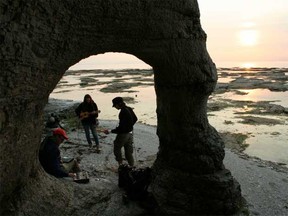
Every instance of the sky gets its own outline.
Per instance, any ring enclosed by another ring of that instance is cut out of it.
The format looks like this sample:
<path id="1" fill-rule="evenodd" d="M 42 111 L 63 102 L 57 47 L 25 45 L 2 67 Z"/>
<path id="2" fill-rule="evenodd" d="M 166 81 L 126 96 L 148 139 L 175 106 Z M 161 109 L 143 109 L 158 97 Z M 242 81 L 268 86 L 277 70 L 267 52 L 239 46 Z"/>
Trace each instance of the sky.
<path id="1" fill-rule="evenodd" d="M 253 62 L 284 62 L 288 68 L 288 0 L 202 0 L 198 0 L 201 15 L 200 17 L 202 27 L 207 34 L 207 48 L 210 55 L 215 63 L 219 62 L 241 62 L 248 65 L 250 63 L 253 67 Z"/>
<path id="2" fill-rule="evenodd" d="M 200 11 L 200 18 L 202 27 L 207 35 L 207 49 L 213 61 L 218 67 L 288 67 L 288 0 L 198 0 Z M 142 69 L 151 67 L 133 56 L 121 53 L 108 53 L 103 55 L 92 56 L 71 67 L 72 70 L 81 69 L 94 69 L 137 68 Z"/>

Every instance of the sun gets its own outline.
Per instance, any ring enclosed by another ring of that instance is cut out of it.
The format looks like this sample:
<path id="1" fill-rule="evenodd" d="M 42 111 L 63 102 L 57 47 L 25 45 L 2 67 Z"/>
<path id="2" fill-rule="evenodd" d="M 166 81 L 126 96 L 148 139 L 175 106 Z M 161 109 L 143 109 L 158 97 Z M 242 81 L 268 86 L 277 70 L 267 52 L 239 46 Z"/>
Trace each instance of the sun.
<path id="1" fill-rule="evenodd" d="M 250 68 L 255 67 L 255 64 L 253 63 L 247 63 L 249 62 L 242 64 L 242 66 L 246 69 L 252 69 Z"/>
<path id="2" fill-rule="evenodd" d="M 250 30 L 243 30 L 239 32 L 239 36 L 240 44 L 244 46 L 255 46 L 258 42 L 259 38 L 259 34 L 258 31 L 249 29 Z"/>

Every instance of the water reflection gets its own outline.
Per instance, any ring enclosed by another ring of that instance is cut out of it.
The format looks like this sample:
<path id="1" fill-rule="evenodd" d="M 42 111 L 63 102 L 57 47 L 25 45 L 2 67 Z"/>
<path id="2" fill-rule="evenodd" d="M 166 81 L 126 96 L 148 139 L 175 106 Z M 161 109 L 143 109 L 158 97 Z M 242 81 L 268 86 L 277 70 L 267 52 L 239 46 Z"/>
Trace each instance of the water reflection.
<path id="1" fill-rule="evenodd" d="M 134 71 L 133 73 L 128 71 L 98 71 L 65 73 L 59 84 L 50 95 L 50 98 L 67 100 L 72 100 L 78 102 L 82 101 L 85 94 L 91 94 L 101 111 L 99 118 L 101 119 L 114 120 L 118 119 L 118 111 L 112 107 L 112 99 L 116 96 L 127 98 L 129 106 L 134 107 L 140 122 L 152 125 L 157 125 L 156 108 L 156 98 L 154 86 L 154 79 L 152 71 Z M 284 163 L 288 163 L 287 155 L 288 147 L 287 139 L 288 135 L 288 116 L 275 117 L 271 116 L 264 116 L 266 117 L 280 119 L 286 124 L 269 126 L 270 125 L 254 125 L 241 123 L 238 112 L 246 113 L 252 109 L 242 103 L 241 105 L 227 108 L 221 108 L 217 111 L 209 112 L 208 120 L 219 132 L 226 131 L 233 133 L 244 133 L 250 135 L 246 141 L 249 145 L 245 152 L 251 155 L 259 157 L 266 160 L 276 161 Z M 232 100 L 229 104 L 238 101 L 273 101 L 273 103 L 288 107 L 288 92 L 272 92 L 267 89 L 240 89 L 237 94 L 234 90 L 220 94 L 216 94 L 211 97 L 216 102 L 227 99 Z M 235 78 L 230 74 L 234 74 L 239 77 L 239 72 L 244 73 L 248 72 L 239 68 L 231 71 L 219 70 L 222 74 L 229 73 L 229 77 L 220 77 L 218 81 L 223 82 L 230 82 Z M 120 83 L 130 85 L 128 89 L 117 89 L 115 83 Z M 111 86 L 112 92 L 103 92 L 102 89 Z M 86 85 L 83 85 L 83 78 L 88 78 Z M 95 79 L 92 83 L 91 78 Z"/>
<path id="2" fill-rule="evenodd" d="M 270 101 L 274 104 L 277 104 L 286 107 L 288 107 L 288 99 L 287 101 L 288 96 L 288 92 L 274 92 L 267 89 L 246 89 L 244 90 L 238 90 L 239 92 L 243 92 L 243 94 L 241 94 L 233 92 L 227 92 L 222 95 L 223 98 L 234 99 L 232 100 L 249 101 L 256 101 L 254 102 L 261 101 Z"/>

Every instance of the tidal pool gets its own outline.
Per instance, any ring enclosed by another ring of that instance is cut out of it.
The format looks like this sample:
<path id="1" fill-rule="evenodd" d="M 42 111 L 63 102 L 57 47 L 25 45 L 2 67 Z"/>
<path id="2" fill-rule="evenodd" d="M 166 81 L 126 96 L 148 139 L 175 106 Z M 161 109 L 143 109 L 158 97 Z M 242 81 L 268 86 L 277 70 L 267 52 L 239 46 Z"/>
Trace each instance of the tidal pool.
<path id="1" fill-rule="evenodd" d="M 288 117 L 287 113 L 277 113 L 251 112 L 261 105 L 264 110 L 267 104 L 279 104 L 288 110 L 288 91 L 272 91 L 263 88 L 245 89 L 242 88 L 237 90 L 233 89 L 229 90 L 224 93 L 213 93 L 208 102 L 208 119 L 210 124 L 217 129 L 219 133 L 243 134 L 248 137 L 241 143 L 247 146 L 243 152 L 251 156 L 258 157 L 262 159 L 280 163 L 288 164 Z M 118 120 L 118 110 L 112 107 L 112 99 L 118 95 L 128 100 L 127 104 L 134 108 L 140 122 L 151 125 L 157 125 L 156 108 L 156 98 L 154 86 L 154 78 L 152 70 L 108 70 L 70 71 L 66 72 L 52 93 L 50 94 L 50 98 L 69 100 L 82 102 L 85 94 L 90 94 L 98 106 L 101 111 L 98 119 Z M 231 82 L 238 76 L 249 73 L 249 71 L 222 69 L 218 79 L 224 82 Z M 252 71 L 248 76 L 257 77 L 257 72 L 262 78 L 265 74 L 265 79 L 269 79 L 269 73 L 272 80 L 276 73 L 282 73 L 280 69 L 266 69 Z M 276 120 L 280 120 L 281 124 L 275 124 Z M 260 101 L 267 101 L 263 104 L 256 103 Z"/>

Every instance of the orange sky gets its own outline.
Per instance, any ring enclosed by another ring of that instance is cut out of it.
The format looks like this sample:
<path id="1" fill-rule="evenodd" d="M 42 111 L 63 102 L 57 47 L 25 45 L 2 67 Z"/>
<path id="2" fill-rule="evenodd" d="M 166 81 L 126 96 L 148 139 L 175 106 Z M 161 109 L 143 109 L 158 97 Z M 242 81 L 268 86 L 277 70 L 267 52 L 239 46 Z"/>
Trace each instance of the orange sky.
<path id="1" fill-rule="evenodd" d="M 201 24 L 203 29 L 207 34 L 207 48 L 210 55 L 217 67 L 255 66 L 256 67 L 288 67 L 288 0 L 198 0 L 201 16 Z M 93 69 L 100 68 L 104 69 L 125 68 L 149 68 L 150 66 L 144 63 L 133 56 L 120 53 L 108 53 L 108 54 L 93 56 L 82 61 L 69 69 Z"/>
<path id="2" fill-rule="evenodd" d="M 207 41 L 207 48 L 214 62 L 220 66 L 225 62 L 238 62 L 240 66 L 250 63 L 251 65 L 258 66 L 259 62 L 274 62 L 281 61 L 288 68 L 288 0 L 202 0 L 198 0 L 201 16 L 201 21 L 202 27 L 208 36 Z"/>

